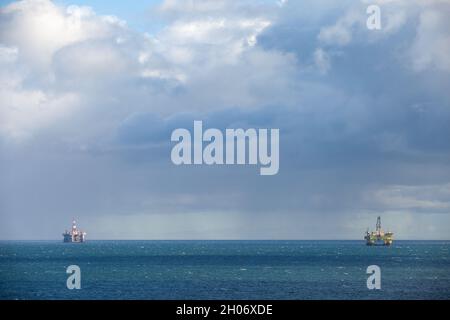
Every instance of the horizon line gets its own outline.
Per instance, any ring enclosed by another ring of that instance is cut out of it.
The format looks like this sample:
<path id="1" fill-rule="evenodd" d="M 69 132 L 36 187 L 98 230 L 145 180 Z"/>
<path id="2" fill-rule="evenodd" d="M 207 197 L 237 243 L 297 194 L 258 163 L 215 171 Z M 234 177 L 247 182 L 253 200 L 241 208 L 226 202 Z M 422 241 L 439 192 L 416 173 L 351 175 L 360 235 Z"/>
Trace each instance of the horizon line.
<path id="1" fill-rule="evenodd" d="M 358 241 L 365 242 L 365 239 L 89 239 L 84 242 L 97 241 Z M 0 239 L 0 241 L 54 241 L 63 242 L 61 239 Z M 425 239 L 421 238 L 419 239 L 395 239 L 394 242 L 399 241 L 450 241 L 450 239 Z"/>

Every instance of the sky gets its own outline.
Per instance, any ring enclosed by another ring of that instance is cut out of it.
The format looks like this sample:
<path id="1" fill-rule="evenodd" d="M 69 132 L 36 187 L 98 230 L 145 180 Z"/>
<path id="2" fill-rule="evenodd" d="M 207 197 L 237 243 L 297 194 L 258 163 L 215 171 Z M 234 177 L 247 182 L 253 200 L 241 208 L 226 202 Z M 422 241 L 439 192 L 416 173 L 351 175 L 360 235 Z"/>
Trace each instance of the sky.
<path id="1" fill-rule="evenodd" d="M 383 228 L 393 230 L 397 239 L 450 239 L 450 0 L 296 1 L 207 0 L 115 1 L 26 0 L 0 1 L 0 239 L 59 239 L 74 217 L 90 239 L 362 239 L 367 227 L 374 228 L 377 216 L 381 216 Z M 171 132 L 177 128 L 192 128 L 194 120 L 201 120 L 208 128 L 280 128 L 280 171 L 274 176 L 261 176 L 256 166 L 175 166 L 171 161 Z M 369 30 L 366 26 L 368 4 L 378 4 L 381 15 L 381 30 Z"/>

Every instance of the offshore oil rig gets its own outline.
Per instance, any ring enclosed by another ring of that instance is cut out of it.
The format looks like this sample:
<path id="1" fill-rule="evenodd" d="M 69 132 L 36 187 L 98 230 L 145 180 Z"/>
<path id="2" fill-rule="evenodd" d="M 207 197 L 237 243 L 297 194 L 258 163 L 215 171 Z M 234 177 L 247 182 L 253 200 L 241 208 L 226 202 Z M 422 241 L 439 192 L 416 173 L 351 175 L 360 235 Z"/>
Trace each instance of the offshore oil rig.
<path id="1" fill-rule="evenodd" d="M 81 230 L 78 229 L 76 225 L 76 221 L 73 219 L 72 223 L 72 227 L 70 231 L 66 230 L 65 231 L 62 235 L 63 235 L 63 242 L 68 243 L 81 243 L 85 241 L 86 233 Z"/>
<path id="2" fill-rule="evenodd" d="M 369 232 L 369 229 L 367 229 L 366 234 L 364 238 L 366 241 L 366 245 L 370 246 L 379 245 L 390 246 L 393 242 L 393 232 L 389 231 L 385 233 L 381 228 L 381 220 L 380 216 L 378 216 L 376 226 L 376 231 Z"/>

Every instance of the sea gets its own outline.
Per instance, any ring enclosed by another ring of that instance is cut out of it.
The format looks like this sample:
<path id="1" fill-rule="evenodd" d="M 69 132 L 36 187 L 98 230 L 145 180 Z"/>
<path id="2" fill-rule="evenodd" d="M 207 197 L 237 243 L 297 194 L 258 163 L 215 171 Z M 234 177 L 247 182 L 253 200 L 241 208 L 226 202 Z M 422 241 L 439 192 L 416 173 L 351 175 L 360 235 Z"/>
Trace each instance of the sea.
<path id="1" fill-rule="evenodd" d="M 109 299 L 193 299 L 352 299 L 450 299 L 450 241 L 395 241 L 391 247 L 367 247 L 363 241 L 88 241 L 81 244 L 56 241 L 0 241 L 0 299 Z M 370 276 L 366 269 L 373 264 L 380 268 L 380 289 L 368 289 L 367 281 Z M 80 289 L 68 289 L 67 282 L 68 277 L 67 268 L 73 264 L 79 267 Z"/>

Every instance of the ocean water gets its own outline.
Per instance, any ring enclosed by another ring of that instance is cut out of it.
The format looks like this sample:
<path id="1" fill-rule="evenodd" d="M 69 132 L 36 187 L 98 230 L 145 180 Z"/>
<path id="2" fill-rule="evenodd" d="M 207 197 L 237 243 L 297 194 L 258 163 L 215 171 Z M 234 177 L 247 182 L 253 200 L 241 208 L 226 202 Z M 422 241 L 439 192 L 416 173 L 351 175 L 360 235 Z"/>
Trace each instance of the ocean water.
<path id="1" fill-rule="evenodd" d="M 392 247 L 366 247 L 363 241 L 91 241 L 81 244 L 67 244 L 57 241 L 2 241 L 0 245 L 0 299 L 450 299 L 450 241 L 396 241 Z M 69 290 L 66 286 L 66 268 L 70 265 L 78 265 L 81 269 L 81 290 Z M 370 265 L 378 265 L 381 269 L 381 290 L 368 290 L 366 268 Z"/>

